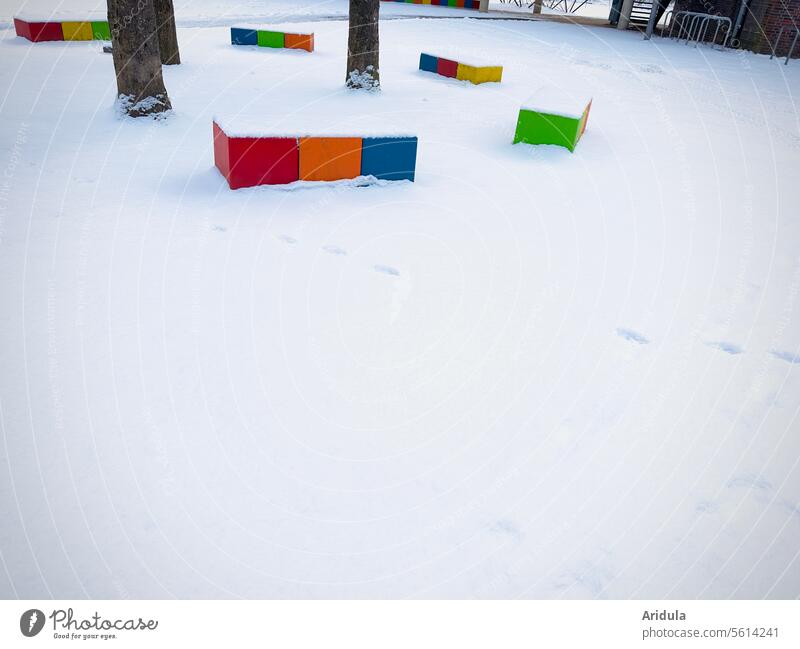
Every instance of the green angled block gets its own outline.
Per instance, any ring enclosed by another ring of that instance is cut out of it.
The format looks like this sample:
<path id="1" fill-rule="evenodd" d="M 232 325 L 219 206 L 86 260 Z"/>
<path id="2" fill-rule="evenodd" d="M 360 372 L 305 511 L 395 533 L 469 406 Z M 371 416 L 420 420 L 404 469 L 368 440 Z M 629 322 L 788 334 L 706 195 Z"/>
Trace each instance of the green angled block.
<path id="1" fill-rule="evenodd" d="M 520 109 L 513 143 L 521 142 L 531 144 L 548 144 L 562 146 L 573 152 L 585 129 L 592 101 L 584 97 L 576 97 L 557 88 L 546 87 L 539 89 Z"/>
<path id="2" fill-rule="evenodd" d="M 262 47 L 280 48 L 284 48 L 284 33 L 282 32 L 266 31 L 258 30 L 258 45 Z"/>
<path id="3" fill-rule="evenodd" d="M 93 38 L 93 40 L 100 40 L 109 41 L 111 40 L 111 36 L 108 22 L 104 21 L 96 21 L 91 23 Z"/>
<path id="4" fill-rule="evenodd" d="M 565 147 L 573 152 L 577 141 L 581 120 L 539 112 L 521 109 L 519 113 L 515 134 L 514 143 L 522 142 L 532 144 L 551 144 Z"/>

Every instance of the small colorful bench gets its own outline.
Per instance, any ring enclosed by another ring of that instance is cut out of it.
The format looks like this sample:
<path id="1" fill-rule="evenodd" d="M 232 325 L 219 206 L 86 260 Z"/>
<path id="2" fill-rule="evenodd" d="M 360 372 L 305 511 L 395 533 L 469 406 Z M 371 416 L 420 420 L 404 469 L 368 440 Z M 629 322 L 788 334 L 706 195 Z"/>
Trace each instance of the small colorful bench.
<path id="1" fill-rule="evenodd" d="M 231 28 L 231 44 L 236 45 L 251 45 L 274 48 L 302 49 L 312 53 L 314 49 L 314 33 L 296 33 L 252 26 L 236 26 Z"/>
<path id="2" fill-rule="evenodd" d="M 481 0 L 382 0 L 412 4 L 431 5 L 458 8 L 481 10 Z M 485 5 L 482 11 L 486 11 L 488 7 L 488 0 L 484 0 Z"/>
<path id="3" fill-rule="evenodd" d="M 526 101 L 520 109 L 513 143 L 523 142 L 530 144 L 551 144 L 565 147 L 572 152 L 585 131 L 592 102 L 591 98 L 577 97 L 555 88 L 546 87 L 540 89 Z"/>
<path id="4" fill-rule="evenodd" d="M 21 17 L 14 17 L 14 24 L 17 35 L 34 42 L 51 41 L 85 41 L 96 40 L 111 41 L 111 36 L 108 22 L 104 20 L 45 20 L 29 19 Z"/>
<path id="5" fill-rule="evenodd" d="M 384 180 L 407 180 L 414 181 L 417 145 L 417 136 L 401 135 L 388 135 L 361 137 L 341 134 L 323 135 L 287 135 L 276 132 L 257 132 L 247 125 L 224 121 L 217 117 L 213 119 L 214 163 L 226 179 L 231 189 L 269 184 L 285 184 L 297 181 L 332 181 L 369 176 Z"/>
<path id="6" fill-rule="evenodd" d="M 501 82 L 503 70 L 502 66 L 488 66 L 463 63 L 454 60 L 425 53 L 420 53 L 419 70 L 431 72 L 447 77 L 470 81 L 474 84 L 489 82 Z"/>

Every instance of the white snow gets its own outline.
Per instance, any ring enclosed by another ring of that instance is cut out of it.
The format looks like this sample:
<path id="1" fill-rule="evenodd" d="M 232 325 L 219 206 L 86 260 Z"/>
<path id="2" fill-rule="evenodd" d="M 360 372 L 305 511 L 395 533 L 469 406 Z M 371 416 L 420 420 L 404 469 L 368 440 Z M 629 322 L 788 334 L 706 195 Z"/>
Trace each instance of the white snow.
<path id="1" fill-rule="evenodd" d="M 280 25 L 270 25 L 251 23 L 240 23 L 238 24 L 232 24 L 230 28 L 235 28 L 256 31 L 269 31 L 295 35 L 313 35 L 313 32 L 305 32 L 292 31 L 292 30 Z"/>
<path id="2" fill-rule="evenodd" d="M 347 2 L 234 2 L 222 9 L 202 0 L 177 3 L 182 64 L 163 69 L 174 113 L 158 121 L 117 118 L 113 61 L 96 42 L 32 43 L 0 31 L 0 521 L 0 596 L 29 598 L 291 597 L 796 598 L 800 593 L 800 376 L 799 65 L 604 29 L 532 21 L 406 20 L 390 6 L 418 15 L 431 8 L 385 3 L 381 28 L 381 92 L 365 94 L 344 89 L 347 22 L 310 19 L 345 12 Z M 284 115 L 287 127 L 323 117 L 361 132 L 362 121 L 419 136 L 416 182 L 231 191 L 213 165 L 211 121 L 213 115 Z M 519 105 L 545 83 L 594 97 L 590 122 L 577 151 L 511 144 Z M 505 66 L 502 84 L 461 85 L 418 73 L 419 53 L 434 43 L 468 52 L 473 47 Z M 237 20 L 282 23 L 316 33 L 314 55 L 231 46 L 228 27 Z M 6 15 L 35 7 L 17 0 Z"/>
<path id="3" fill-rule="evenodd" d="M 299 114 L 285 113 L 277 113 L 214 115 L 211 119 L 231 138 L 285 137 L 289 138 L 321 136 L 350 137 L 414 137 L 413 133 L 408 130 L 400 130 L 387 124 L 386 120 L 357 115 L 358 123 L 354 124 L 353 115 L 348 113 L 332 114 L 328 111 L 306 110 Z"/>
<path id="4" fill-rule="evenodd" d="M 592 99 L 580 90 L 572 90 L 562 86 L 544 85 L 537 90 L 522 103 L 521 110 L 531 111 L 541 113 L 560 116 L 572 119 L 580 119 Z"/>

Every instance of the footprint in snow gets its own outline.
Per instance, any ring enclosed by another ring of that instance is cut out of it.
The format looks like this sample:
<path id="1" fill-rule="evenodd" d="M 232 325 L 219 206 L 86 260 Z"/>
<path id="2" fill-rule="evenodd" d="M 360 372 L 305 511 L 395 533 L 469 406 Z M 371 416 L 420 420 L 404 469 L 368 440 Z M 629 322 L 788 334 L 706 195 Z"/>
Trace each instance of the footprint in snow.
<path id="1" fill-rule="evenodd" d="M 399 276 L 400 274 L 399 270 L 393 267 L 384 265 L 376 265 L 372 268 L 377 272 L 393 276 Z"/>
<path id="2" fill-rule="evenodd" d="M 285 243 L 290 244 L 296 244 L 298 240 L 288 235 L 277 235 L 277 238 Z"/>
<path id="3" fill-rule="evenodd" d="M 637 343 L 642 345 L 647 344 L 650 342 L 646 337 L 639 333 L 633 330 L 625 328 L 616 328 L 616 334 L 626 340 Z"/>
<path id="4" fill-rule="evenodd" d="M 221 232 L 226 232 L 227 228 L 223 226 L 219 225 L 213 225 L 212 227 L 212 231 Z"/>
<path id="5" fill-rule="evenodd" d="M 774 357 L 792 364 L 800 364 L 800 355 L 794 354 L 790 352 L 777 350 L 772 350 L 771 353 Z"/>
<path id="6" fill-rule="evenodd" d="M 706 345 L 732 355 L 735 355 L 743 353 L 743 349 L 737 345 L 732 343 L 721 341 L 707 341 Z"/>
<path id="7" fill-rule="evenodd" d="M 336 255 L 346 255 L 347 251 L 337 246 L 331 245 L 326 245 L 322 247 L 325 252 Z"/>

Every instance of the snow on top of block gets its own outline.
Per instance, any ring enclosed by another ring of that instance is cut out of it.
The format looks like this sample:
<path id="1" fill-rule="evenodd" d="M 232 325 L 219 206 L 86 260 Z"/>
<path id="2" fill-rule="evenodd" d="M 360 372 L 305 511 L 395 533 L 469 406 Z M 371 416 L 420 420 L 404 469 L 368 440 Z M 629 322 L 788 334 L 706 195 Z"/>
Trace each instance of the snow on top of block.
<path id="1" fill-rule="evenodd" d="M 473 60 L 469 60 L 459 53 L 451 51 L 440 52 L 427 51 L 423 51 L 420 53 L 437 58 L 444 59 L 465 65 L 478 68 L 487 67 L 503 67 L 496 63 L 476 62 Z"/>
<path id="2" fill-rule="evenodd" d="M 281 26 L 250 24 L 236 24 L 231 26 L 232 29 L 241 29 L 255 31 L 264 31 L 280 33 L 303 36 L 313 35 L 313 32 L 308 31 L 304 32 L 290 31 Z"/>
<path id="3" fill-rule="evenodd" d="M 281 137 L 288 138 L 322 136 L 363 138 L 368 137 L 416 137 L 416 135 L 379 122 L 366 119 L 362 116 L 343 117 L 341 121 L 335 121 L 323 116 L 303 115 L 216 115 L 212 119 L 224 132 L 229 137 L 240 138 Z"/>
<path id="4" fill-rule="evenodd" d="M 579 92 L 569 92 L 560 87 L 550 86 L 542 86 L 523 103 L 520 110 L 524 110 L 560 116 L 573 119 L 580 119 L 592 97 Z"/>
<path id="5" fill-rule="evenodd" d="M 43 12 L 35 14 L 31 13 L 23 12 L 14 15 L 14 18 L 27 23 L 42 23 L 65 22 L 107 22 L 107 14 L 103 12 L 93 11 L 84 11 L 79 14 L 73 12 L 69 13 L 65 12 L 53 11 L 55 12 Z"/>

